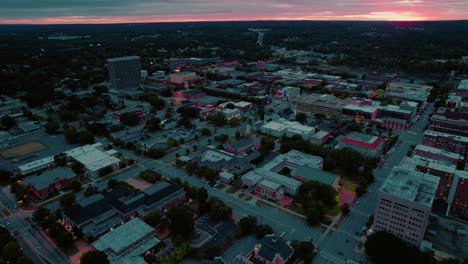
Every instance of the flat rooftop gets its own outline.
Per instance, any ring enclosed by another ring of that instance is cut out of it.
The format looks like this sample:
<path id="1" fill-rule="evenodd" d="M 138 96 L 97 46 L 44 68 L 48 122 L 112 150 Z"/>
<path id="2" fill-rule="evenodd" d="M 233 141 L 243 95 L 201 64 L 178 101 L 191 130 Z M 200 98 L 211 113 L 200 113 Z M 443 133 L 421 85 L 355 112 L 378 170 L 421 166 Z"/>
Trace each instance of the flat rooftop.
<path id="1" fill-rule="evenodd" d="M 307 165 L 311 167 L 317 168 L 321 167 L 323 162 L 323 158 L 303 153 L 296 150 L 292 150 L 286 153 L 278 155 L 274 159 L 262 166 L 264 170 L 277 172 L 281 170 L 282 168 L 286 167 L 290 167 L 295 168 L 300 166 Z"/>
<path id="2" fill-rule="evenodd" d="M 98 147 L 102 147 L 102 144 L 97 143 L 92 145 L 86 145 L 66 151 L 64 153 L 81 163 L 85 166 L 87 170 L 94 172 L 106 167 L 120 162 L 121 160 L 111 155 L 107 152 L 99 150 Z"/>
<path id="3" fill-rule="evenodd" d="M 140 57 L 138 56 L 124 56 L 126 57 L 122 57 L 110 58 L 106 60 L 109 62 L 118 62 L 130 60 L 140 60 Z"/>
<path id="4" fill-rule="evenodd" d="M 39 174 L 32 175 L 24 179 L 24 183 L 30 184 L 34 186 L 35 188 L 39 190 L 47 187 L 51 184 L 53 183 L 61 180 L 74 178 L 76 175 L 70 168 L 64 167 L 61 167 L 50 170 L 47 170 Z"/>
<path id="5" fill-rule="evenodd" d="M 463 81 L 462 79 L 457 88 L 457 90 L 468 90 L 468 79 L 464 79 Z"/>
<path id="6" fill-rule="evenodd" d="M 444 255 L 448 255 L 453 258 L 468 259 L 468 250 L 465 249 L 468 244 L 468 225 L 466 222 L 452 218 L 443 217 L 433 214 L 431 214 L 421 247 L 425 249 L 434 250 L 436 255 L 440 252 Z"/>
<path id="7" fill-rule="evenodd" d="M 126 223 L 118 227 L 106 234 L 102 236 L 96 241 L 92 243 L 93 247 L 101 251 L 105 251 L 109 249 L 113 251 L 114 253 L 118 253 L 125 249 L 131 247 L 136 241 L 140 240 L 146 236 L 150 235 L 154 230 L 154 229 L 139 218 L 134 218 Z"/>
<path id="8" fill-rule="evenodd" d="M 391 173 L 379 191 L 406 200 L 418 203 L 425 206 L 431 207 L 437 188 L 439 181 L 439 177 L 410 170 L 396 166 L 393 168 Z"/>
<path id="9" fill-rule="evenodd" d="M 468 137 L 460 136 L 446 133 L 434 131 L 432 130 L 426 130 L 424 133 L 424 135 L 433 136 L 439 137 L 450 138 L 457 141 L 468 143 Z"/>
<path id="10" fill-rule="evenodd" d="M 461 158 L 461 155 L 457 154 L 458 153 L 451 152 L 437 148 L 435 148 L 420 144 L 415 147 L 415 151 L 419 154 L 422 154 L 417 152 L 426 152 L 442 156 L 452 159 L 457 159 L 457 160 Z"/>
<path id="11" fill-rule="evenodd" d="M 362 147 L 369 148 L 373 149 L 378 147 L 383 141 L 384 139 L 381 137 L 376 136 L 362 133 L 358 132 L 352 132 L 343 138 L 341 142 L 352 145 L 356 145 Z"/>
<path id="12" fill-rule="evenodd" d="M 21 172 L 25 172 L 39 168 L 45 166 L 54 162 L 54 156 L 50 156 L 37 160 L 23 164 L 18 166 L 19 171 Z"/>
<path id="13" fill-rule="evenodd" d="M 439 171 L 441 171 L 449 173 L 453 173 L 457 170 L 456 169 L 457 166 L 450 162 L 441 160 L 433 159 L 428 157 L 424 157 L 419 155 L 414 155 L 411 157 L 405 157 L 400 163 L 400 167 L 403 167 L 412 170 L 416 170 L 418 165 L 419 166 L 420 166 Z"/>

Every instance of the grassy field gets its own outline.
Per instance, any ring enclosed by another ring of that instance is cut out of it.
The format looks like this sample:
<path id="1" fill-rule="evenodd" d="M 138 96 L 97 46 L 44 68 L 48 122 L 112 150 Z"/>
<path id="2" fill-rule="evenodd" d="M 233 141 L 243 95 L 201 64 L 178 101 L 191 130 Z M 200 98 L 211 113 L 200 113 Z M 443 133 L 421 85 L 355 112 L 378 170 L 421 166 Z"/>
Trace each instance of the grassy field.
<path id="1" fill-rule="evenodd" d="M 1 155 L 6 158 L 14 158 L 22 156 L 39 151 L 46 149 L 47 147 L 43 144 L 39 142 L 32 142 L 30 143 L 24 144 L 0 151 L 0 155 Z"/>
<path id="2" fill-rule="evenodd" d="M 232 194 L 236 192 L 237 190 L 237 189 L 233 187 L 229 187 L 226 191 L 227 193 Z"/>

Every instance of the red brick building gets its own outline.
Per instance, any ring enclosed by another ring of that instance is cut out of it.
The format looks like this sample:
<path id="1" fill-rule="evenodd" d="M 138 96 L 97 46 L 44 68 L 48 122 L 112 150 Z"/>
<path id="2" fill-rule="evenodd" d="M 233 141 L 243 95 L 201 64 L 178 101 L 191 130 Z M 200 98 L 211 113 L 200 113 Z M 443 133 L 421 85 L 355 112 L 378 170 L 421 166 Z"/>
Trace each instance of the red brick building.
<path id="1" fill-rule="evenodd" d="M 459 217 L 466 220 L 468 219 L 468 172 L 462 171 L 457 171 L 455 174 L 450 192 L 448 202 L 449 200 L 449 206 L 448 213 Z"/>
<path id="2" fill-rule="evenodd" d="M 464 155 L 468 146 L 468 137 L 454 135 L 430 130 L 426 130 L 423 139 L 422 144 L 428 146 L 441 149 L 460 154 L 460 155 Z"/>
<path id="3" fill-rule="evenodd" d="M 468 113 L 460 112 L 455 112 L 454 109 L 439 108 L 439 110 L 432 116 L 430 120 L 429 127 L 432 130 L 445 133 L 463 136 L 468 137 Z"/>

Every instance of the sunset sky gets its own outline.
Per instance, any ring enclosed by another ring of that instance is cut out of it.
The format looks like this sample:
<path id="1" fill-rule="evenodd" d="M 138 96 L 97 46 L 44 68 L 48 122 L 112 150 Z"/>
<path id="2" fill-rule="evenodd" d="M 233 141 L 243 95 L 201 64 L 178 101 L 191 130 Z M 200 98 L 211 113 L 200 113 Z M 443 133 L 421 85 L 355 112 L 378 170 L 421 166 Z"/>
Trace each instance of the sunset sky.
<path id="1" fill-rule="evenodd" d="M 255 20 L 399 20 L 457 20 L 468 19 L 468 0 L 292 0 L 288 1 L 274 0 L 1 0 L 0 17 L 0 23 L 7 24 L 21 24 L 99 23 L 156 22 L 195 21 Z"/>

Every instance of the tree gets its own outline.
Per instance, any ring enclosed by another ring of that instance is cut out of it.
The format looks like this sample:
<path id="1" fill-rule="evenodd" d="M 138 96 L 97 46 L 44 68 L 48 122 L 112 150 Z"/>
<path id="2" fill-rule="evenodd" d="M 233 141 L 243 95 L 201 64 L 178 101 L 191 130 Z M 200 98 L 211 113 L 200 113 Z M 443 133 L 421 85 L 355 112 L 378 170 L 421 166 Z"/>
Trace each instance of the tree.
<path id="1" fill-rule="evenodd" d="M 340 209 L 342 214 L 346 216 L 347 215 L 350 213 L 350 208 L 348 204 L 349 203 L 346 203 L 342 205 Z"/>
<path id="2" fill-rule="evenodd" d="M 161 124 L 161 120 L 159 118 L 155 117 L 148 119 L 145 124 L 145 128 L 150 132 L 153 132 L 161 129 L 160 124 Z"/>
<path id="3" fill-rule="evenodd" d="M 140 120 L 140 116 L 135 112 L 127 112 L 120 115 L 120 122 L 125 125 L 130 126 L 135 126 L 139 124 Z"/>
<path id="4" fill-rule="evenodd" d="M 96 141 L 95 140 L 94 134 L 87 130 L 83 130 L 78 133 L 78 142 L 83 145 L 88 144 L 92 144 Z"/>
<path id="5" fill-rule="evenodd" d="M 57 166 L 62 167 L 66 166 L 67 162 L 67 157 L 65 153 L 61 153 L 54 156 L 54 161 Z"/>
<path id="6" fill-rule="evenodd" d="M 295 240 L 291 242 L 291 246 L 293 247 L 295 256 L 304 263 L 312 263 L 313 260 L 315 255 L 315 248 L 311 241 L 299 241 Z"/>
<path id="7" fill-rule="evenodd" d="M 257 218 L 253 216 L 248 216 L 240 219 L 238 224 L 241 235 L 246 235 L 250 234 L 254 232 L 256 227 L 257 227 Z"/>
<path id="8" fill-rule="evenodd" d="M 94 186 L 90 185 L 85 189 L 84 195 L 86 196 L 84 197 L 88 197 L 94 194 L 95 189 Z"/>
<path id="9" fill-rule="evenodd" d="M 179 206 L 174 206 L 170 208 L 167 215 L 170 221 L 170 225 L 169 228 L 174 236 L 179 236 L 187 241 L 190 240 L 194 231 L 194 222 L 192 213 L 184 206 L 178 205 Z"/>
<path id="10" fill-rule="evenodd" d="M 75 161 L 74 161 L 71 166 L 71 168 L 76 175 L 80 175 L 84 173 L 85 172 L 85 168 L 83 164 L 79 162 Z"/>
<path id="11" fill-rule="evenodd" d="M 221 112 L 216 112 L 211 114 L 205 119 L 210 122 L 216 126 L 222 126 L 226 125 L 227 121 L 223 113 Z"/>
<path id="12" fill-rule="evenodd" d="M 8 115 L 4 115 L 1 119 L 0 122 L 3 128 L 7 130 L 11 129 L 13 127 L 16 125 L 16 119 Z"/>
<path id="13" fill-rule="evenodd" d="M 50 121 L 46 123 L 45 128 L 46 133 L 50 135 L 56 134 L 60 128 L 60 124 L 56 121 Z"/>
<path id="14" fill-rule="evenodd" d="M 108 264 L 110 263 L 108 259 L 106 254 L 104 252 L 96 250 L 92 251 L 89 251 L 84 253 L 80 258 L 80 263 L 83 264 L 97 264 L 95 263 L 104 264 Z"/>
<path id="15" fill-rule="evenodd" d="M 327 116 L 325 114 L 321 113 L 315 113 L 314 115 L 315 119 L 320 120 L 325 118 Z"/>
<path id="16" fill-rule="evenodd" d="M 82 184 L 81 183 L 78 179 L 76 179 L 72 181 L 70 186 L 73 191 L 77 192 L 81 191 Z"/>
<path id="17" fill-rule="evenodd" d="M 203 187 L 202 187 L 198 189 L 197 194 L 197 201 L 200 203 L 205 203 L 209 197 L 207 190 Z"/>
<path id="18" fill-rule="evenodd" d="M 15 263 L 15 261 L 21 254 L 20 247 L 17 241 L 15 240 L 11 240 L 5 245 L 3 247 L 1 251 L 1 256 L 3 260 L 6 260 L 6 263 Z"/>
<path id="19" fill-rule="evenodd" d="M 213 197 L 211 197 L 208 201 L 208 207 L 209 209 L 208 216 L 212 222 L 219 222 L 228 220 L 231 218 L 232 214 L 232 208 L 228 207 L 225 203 L 217 198 Z"/>
<path id="20" fill-rule="evenodd" d="M 57 245 L 62 248 L 67 249 L 73 246 L 74 243 L 72 234 L 66 231 L 63 231 L 58 234 L 56 238 Z"/>
<path id="21" fill-rule="evenodd" d="M 202 128 L 201 131 L 202 135 L 207 136 L 211 135 L 211 131 L 207 128 Z"/>
<path id="22" fill-rule="evenodd" d="M 65 209 L 66 208 L 70 207 L 75 203 L 76 197 L 74 193 L 69 193 L 60 197 L 60 206 Z"/>
<path id="23" fill-rule="evenodd" d="M 0 184 L 5 184 L 9 182 L 10 180 L 10 178 L 12 174 L 8 171 L 0 169 Z"/>
<path id="24" fill-rule="evenodd" d="M 192 128 L 193 128 L 192 120 L 188 118 L 184 117 L 182 118 L 177 121 L 177 125 L 180 126 L 182 126 L 189 129 Z"/>
<path id="25" fill-rule="evenodd" d="M 162 175 L 158 173 L 153 170 L 149 169 L 146 170 L 139 173 L 139 177 L 144 180 L 151 183 L 155 183 L 161 180 L 162 176 Z"/>
<path id="26" fill-rule="evenodd" d="M 32 220 L 38 224 L 41 225 L 48 216 L 52 214 L 51 213 L 50 210 L 44 207 L 41 207 L 34 211 L 34 212 L 32 216 Z"/>
<path id="27" fill-rule="evenodd" d="M 303 124 L 305 124 L 306 120 L 307 120 L 307 116 L 303 113 L 300 113 L 300 112 L 296 114 L 295 120 Z"/>
<path id="28" fill-rule="evenodd" d="M 220 245 L 210 245 L 204 250 L 205 258 L 208 259 L 212 259 L 215 257 L 220 256 L 222 255 L 224 251 L 222 246 Z"/>
<path id="29" fill-rule="evenodd" d="M 86 126 L 87 130 L 93 134 L 95 136 L 101 137 L 103 136 L 107 136 L 109 133 L 105 124 L 97 122 L 94 122 Z"/>
<path id="30" fill-rule="evenodd" d="M 69 128 L 64 131 L 64 135 L 66 140 L 69 144 L 75 144 L 79 143 L 78 134 L 78 132 L 73 128 Z"/>
<path id="31" fill-rule="evenodd" d="M 30 258 L 26 256 L 21 256 L 17 258 L 16 263 L 17 264 L 34 264 L 34 263 L 31 258 Z"/>
<path id="32" fill-rule="evenodd" d="M 111 166 L 106 166 L 108 167 L 105 167 L 99 170 L 99 177 L 103 177 L 108 175 L 112 173 L 114 170 L 115 169 Z"/>
<path id="33" fill-rule="evenodd" d="M 164 156 L 165 155 L 165 151 L 161 149 L 155 148 L 151 148 L 145 152 L 146 156 L 147 156 L 153 159 L 158 159 Z"/>
<path id="34" fill-rule="evenodd" d="M 272 227 L 266 224 L 262 224 L 264 225 L 259 225 L 257 226 L 255 231 L 257 238 L 262 238 L 267 235 L 273 233 L 273 231 Z"/>
<path id="35" fill-rule="evenodd" d="M 198 117 L 199 115 L 199 111 L 201 111 L 197 108 L 192 107 L 188 106 L 186 106 L 178 108 L 177 112 L 184 118 L 189 119 L 194 119 Z"/>
<path id="36" fill-rule="evenodd" d="M 432 257 L 429 253 L 423 253 L 418 250 L 418 248 L 409 245 L 405 242 L 396 236 L 387 232 L 379 231 L 369 236 L 365 244 L 365 250 L 367 255 L 376 263 L 388 264 L 393 263 L 431 263 Z M 394 254 L 394 252 L 398 252 L 398 254 Z"/>
<path id="37" fill-rule="evenodd" d="M 154 228 L 155 228 L 160 224 L 161 220 L 161 216 L 159 212 L 157 211 L 155 211 L 150 214 L 144 219 L 146 223 Z"/>

